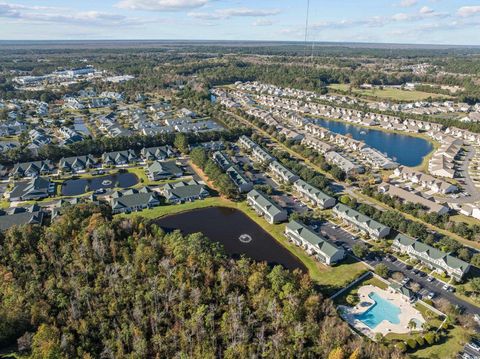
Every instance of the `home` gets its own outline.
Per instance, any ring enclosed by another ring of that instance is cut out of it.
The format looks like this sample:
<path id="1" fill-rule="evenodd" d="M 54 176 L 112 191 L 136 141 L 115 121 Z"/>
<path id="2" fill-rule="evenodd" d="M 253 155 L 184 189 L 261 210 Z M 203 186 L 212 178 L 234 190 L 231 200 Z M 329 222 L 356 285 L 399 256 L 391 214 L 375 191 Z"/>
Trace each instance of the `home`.
<path id="1" fill-rule="evenodd" d="M 423 197 L 415 193 L 394 185 L 386 183 L 381 183 L 378 188 L 379 192 L 386 194 L 392 197 L 396 197 L 405 202 L 409 202 L 414 204 L 418 204 L 425 208 L 430 212 L 435 213 L 441 215 L 445 214 L 449 212 L 449 208 L 436 202 L 429 199 Z"/>
<path id="2" fill-rule="evenodd" d="M 470 268 L 470 264 L 451 255 L 417 240 L 415 240 L 402 234 L 398 234 L 394 240 L 392 246 L 394 248 L 402 253 L 406 253 L 411 257 L 420 261 L 425 265 L 440 273 L 445 273 L 460 281 Z"/>
<path id="3" fill-rule="evenodd" d="M 170 157 L 171 157 L 175 156 L 175 152 L 173 150 L 171 146 L 163 146 L 159 147 L 154 147 L 144 148 L 140 151 L 140 155 L 145 162 L 150 161 L 163 161 Z"/>
<path id="4" fill-rule="evenodd" d="M 239 192 L 242 193 L 249 192 L 253 187 L 252 182 L 245 177 L 243 173 L 238 167 L 234 165 L 230 158 L 224 153 L 219 151 L 213 153 L 213 158 L 220 168 L 225 171 L 232 181 L 236 186 Z"/>
<path id="5" fill-rule="evenodd" d="M 268 164 L 274 161 L 276 159 L 272 156 L 261 147 L 259 146 L 255 146 L 252 150 L 252 156 L 255 161 L 259 162 L 264 165 Z"/>
<path id="6" fill-rule="evenodd" d="M 146 171 L 149 179 L 153 181 L 157 181 L 165 179 L 178 178 L 183 175 L 183 170 L 177 166 L 175 161 L 167 161 L 163 162 L 155 161 L 146 166 Z"/>
<path id="7" fill-rule="evenodd" d="M 354 226 L 358 230 L 376 239 L 385 238 L 390 232 L 390 228 L 351 208 L 343 204 L 339 203 L 333 207 L 333 213 L 339 218 L 343 220 L 346 224 Z"/>
<path id="8" fill-rule="evenodd" d="M 147 208 L 152 208 L 160 205 L 161 201 L 159 196 L 155 191 L 150 190 L 147 186 L 139 189 L 130 189 L 123 191 L 116 191 L 111 195 L 110 204 L 112 208 L 112 213 L 127 213 L 135 211 L 140 211 Z"/>
<path id="9" fill-rule="evenodd" d="M 117 151 L 104 153 L 102 156 L 102 161 L 105 166 L 125 166 L 131 164 L 133 164 L 137 161 L 137 157 L 134 151 L 130 149 L 131 150 Z"/>
<path id="10" fill-rule="evenodd" d="M 288 183 L 292 184 L 299 179 L 299 176 L 295 174 L 291 171 L 278 162 L 274 161 L 270 163 L 268 167 L 273 177 L 281 181 L 281 182 Z"/>
<path id="11" fill-rule="evenodd" d="M 168 202 L 176 204 L 185 202 L 190 201 L 190 202 L 194 201 L 198 199 L 204 199 L 210 195 L 203 185 L 194 180 L 190 180 L 192 181 L 184 182 L 171 183 L 165 184 L 162 188 L 162 193 L 166 198 Z"/>
<path id="12" fill-rule="evenodd" d="M 447 194 L 452 193 L 458 191 L 458 187 L 450 183 L 436 178 L 430 175 L 420 172 L 414 170 L 405 166 L 401 166 L 394 170 L 393 176 L 419 185 L 425 189 L 429 190 L 435 193 Z"/>
<path id="13" fill-rule="evenodd" d="M 312 205 L 316 207 L 320 207 L 321 209 L 325 209 L 330 208 L 334 206 L 336 202 L 335 198 L 331 197 L 327 195 L 323 192 L 315 187 L 300 179 L 293 183 L 294 188 L 301 198 L 312 204 Z"/>
<path id="14" fill-rule="evenodd" d="M 393 293 L 399 293 L 406 302 L 412 302 L 415 300 L 416 296 L 414 292 L 405 286 L 401 284 L 395 283 L 391 283 L 389 286 L 389 290 Z"/>
<path id="15" fill-rule="evenodd" d="M 88 169 L 93 168 L 97 166 L 97 160 L 91 155 L 87 155 L 85 156 L 78 156 L 63 158 L 59 161 L 59 170 L 62 172 L 78 173 L 83 172 Z"/>
<path id="16" fill-rule="evenodd" d="M 302 223 L 292 220 L 286 226 L 284 234 L 287 238 L 298 246 L 302 247 L 308 254 L 313 256 L 322 263 L 329 265 L 334 264 L 344 259 L 345 255 L 345 251 L 342 249 L 329 242 Z"/>
<path id="17" fill-rule="evenodd" d="M 4 231 L 14 226 L 20 226 L 30 224 L 37 224 L 41 225 L 43 222 L 45 212 L 36 205 L 27 207 L 17 207 L 10 209 L 0 211 L 0 231 Z"/>
<path id="18" fill-rule="evenodd" d="M 341 169 L 348 175 L 357 174 L 365 173 L 365 169 L 360 165 L 358 165 L 351 160 L 335 151 L 331 151 L 326 153 L 325 157 L 328 162 L 336 165 Z"/>
<path id="19" fill-rule="evenodd" d="M 259 146 L 258 145 L 248 137 L 244 135 L 243 135 L 239 138 L 238 142 L 240 146 L 246 149 L 251 150 L 255 147 Z"/>
<path id="20" fill-rule="evenodd" d="M 54 168 L 49 160 L 43 161 L 35 161 L 31 162 L 19 163 L 15 164 L 13 169 L 10 175 L 15 178 L 31 178 L 36 177 L 40 175 L 44 175 L 53 174 Z"/>
<path id="21" fill-rule="evenodd" d="M 15 182 L 13 189 L 9 192 L 8 197 L 10 201 L 25 201 L 38 200 L 49 197 L 55 193 L 55 184 L 51 182 L 48 178 L 40 177 L 36 177 L 26 181 Z"/>
<path id="22" fill-rule="evenodd" d="M 251 190 L 247 195 L 247 201 L 248 205 L 252 207 L 256 211 L 259 216 L 263 216 L 270 224 L 282 222 L 286 220 L 288 216 L 286 211 L 269 198 L 267 195 L 260 191 L 256 190 Z"/>

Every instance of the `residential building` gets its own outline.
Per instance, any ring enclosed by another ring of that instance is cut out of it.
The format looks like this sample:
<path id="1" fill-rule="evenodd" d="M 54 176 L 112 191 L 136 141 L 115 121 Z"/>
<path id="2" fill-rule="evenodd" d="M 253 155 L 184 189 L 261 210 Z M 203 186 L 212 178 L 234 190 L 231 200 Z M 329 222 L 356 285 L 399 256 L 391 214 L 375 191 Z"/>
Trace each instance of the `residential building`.
<path id="1" fill-rule="evenodd" d="M 27 207 L 16 207 L 11 211 L 7 210 L 3 211 L 0 211 L 0 231 L 4 231 L 14 226 L 20 226 L 30 224 L 37 224 L 41 225 L 43 223 L 44 215 L 45 213 L 38 206 L 34 205 Z"/>
<path id="2" fill-rule="evenodd" d="M 59 161 L 59 171 L 64 172 L 76 173 L 83 172 L 88 169 L 96 167 L 98 163 L 96 159 L 91 155 L 84 156 L 78 156 L 63 158 Z"/>
<path id="3" fill-rule="evenodd" d="M 252 149 L 252 156 L 254 160 L 261 163 L 262 164 L 268 164 L 276 160 L 273 156 L 272 156 L 261 147 L 257 146 Z"/>
<path id="4" fill-rule="evenodd" d="M 346 223 L 353 226 L 358 230 L 369 235 L 374 238 L 378 239 L 386 237 L 390 232 L 390 227 L 386 226 L 355 210 L 343 204 L 339 203 L 333 207 L 333 212 L 336 216 L 340 218 Z"/>
<path id="5" fill-rule="evenodd" d="M 213 153 L 213 158 L 220 168 L 225 171 L 232 181 L 236 186 L 239 192 L 242 193 L 249 192 L 253 187 L 252 183 L 243 173 L 231 160 L 224 152 L 217 151 Z"/>
<path id="6" fill-rule="evenodd" d="M 15 182 L 13 189 L 10 192 L 8 196 L 10 201 L 25 201 L 38 200 L 49 197 L 55 193 L 55 184 L 47 178 L 41 177 L 36 177 L 26 181 Z"/>
<path id="7" fill-rule="evenodd" d="M 453 193 L 458 191 L 458 187 L 453 184 L 424 173 L 416 171 L 408 167 L 402 166 L 394 170 L 393 176 L 409 182 L 419 185 L 426 190 L 431 191 L 434 193 L 446 194 Z"/>
<path id="8" fill-rule="evenodd" d="M 171 183 L 165 184 L 162 188 L 162 193 L 166 198 L 168 202 L 177 204 L 189 201 L 194 201 L 198 199 L 204 199 L 210 195 L 203 185 L 194 180 L 190 180 L 192 181 L 184 182 Z"/>
<path id="9" fill-rule="evenodd" d="M 126 150 L 122 151 L 117 151 L 104 153 L 102 156 L 102 161 L 104 165 L 111 166 L 123 166 L 135 163 L 137 160 L 137 156 L 133 150 Z"/>
<path id="10" fill-rule="evenodd" d="M 336 202 L 335 198 L 329 196 L 320 190 L 304 181 L 300 179 L 293 184 L 294 188 L 301 198 L 312 204 L 313 206 L 318 207 L 322 209 L 332 208 Z"/>
<path id="11" fill-rule="evenodd" d="M 275 178 L 283 182 L 292 184 L 299 179 L 299 176 L 295 174 L 277 161 L 274 161 L 269 164 L 269 169 L 273 176 Z"/>
<path id="12" fill-rule="evenodd" d="M 279 223 L 287 220 L 288 215 L 286 211 L 278 205 L 265 194 L 263 192 L 256 190 L 251 190 L 247 195 L 247 203 L 256 211 L 259 216 L 263 216 L 270 224 Z"/>
<path id="13" fill-rule="evenodd" d="M 337 165 L 341 169 L 348 175 L 365 173 L 365 169 L 360 165 L 358 165 L 351 160 L 335 151 L 331 151 L 326 153 L 325 157 L 328 162 Z"/>
<path id="14" fill-rule="evenodd" d="M 144 187 L 139 189 L 130 189 L 123 191 L 117 191 L 113 193 L 111 197 L 110 204 L 112 208 L 112 213 L 123 213 L 127 212 L 140 211 L 144 209 L 151 208 L 158 206 L 162 203 L 158 194 L 147 187 Z"/>
<path id="15" fill-rule="evenodd" d="M 381 183 L 378 188 L 381 193 L 387 194 L 392 197 L 396 197 L 405 202 L 409 202 L 414 204 L 418 204 L 426 208 L 430 212 L 432 212 L 441 215 L 445 214 L 449 212 L 449 208 L 432 200 L 423 197 L 415 193 L 394 185 L 386 183 Z"/>
<path id="16" fill-rule="evenodd" d="M 166 161 L 162 162 L 158 161 L 155 161 L 146 166 L 146 171 L 149 179 L 153 181 L 157 181 L 165 179 L 177 178 L 182 177 L 183 173 L 182 169 L 176 165 L 175 161 Z"/>
<path id="17" fill-rule="evenodd" d="M 331 243 L 302 223 L 292 220 L 286 225 L 285 232 L 285 236 L 291 240 L 292 242 L 306 250 L 309 255 L 313 255 L 319 261 L 327 265 L 332 265 L 344 259 L 345 255 L 345 251 Z"/>
<path id="18" fill-rule="evenodd" d="M 451 255 L 417 240 L 415 240 L 402 234 L 398 234 L 394 240 L 392 246 L 394 248 L 402 253 L 406 253 L 411 257 L 420 261 L 425 265 L 435 270 L 440 273 L 445 273 L 460 281 L 470 268 L 470 264 Z"/>
<path id="19" fill-rule="evenodd" d="M 31 178 L 36 177 L 41 175 L 45 175 L 52 174 L 54 170 L 53 166 L 49 160 L 43 161 L 35 161 L 31 162 L 19 163 L 15 164 L 13 169 L 10 175 L 15 178 Z"/>

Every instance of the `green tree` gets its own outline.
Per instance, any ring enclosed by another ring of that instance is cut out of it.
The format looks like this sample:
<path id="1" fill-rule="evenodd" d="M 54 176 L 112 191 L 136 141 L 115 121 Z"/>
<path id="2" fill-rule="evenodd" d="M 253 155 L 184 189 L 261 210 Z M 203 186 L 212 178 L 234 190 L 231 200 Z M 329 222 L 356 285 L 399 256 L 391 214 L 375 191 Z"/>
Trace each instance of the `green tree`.
<path id="1" fill-rule="evenodd" d="M 385 264 L 381 263 L 375 267 L 375 273 L 380 276 L 384 278 L 386 278 L 387 277 L 389 272 L 388 268 Z"/>

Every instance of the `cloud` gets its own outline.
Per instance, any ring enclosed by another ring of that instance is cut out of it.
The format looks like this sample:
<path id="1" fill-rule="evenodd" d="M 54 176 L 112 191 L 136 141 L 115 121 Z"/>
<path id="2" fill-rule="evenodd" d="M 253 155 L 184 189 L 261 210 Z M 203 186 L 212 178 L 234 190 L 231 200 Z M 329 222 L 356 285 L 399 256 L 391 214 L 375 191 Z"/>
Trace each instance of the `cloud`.
<path id="1" fill-rule="evenodd" d="M 228 9 L 218 9 L 211 12 L 192 12 L 188 13 L 188 16 L 200 19 L 209 20 L 214 20 L 227 19 L 233 17 L 262 17 L 276 15 L 280 13 L 280 9 L 264 9 L 242 8 L 230 8 Z"/>
<path id="2" fill-rule="evenodd" d="M 420 14 L 430 14 L 434 13 L 434 10 L 428 7 L 429 6 L 424 6 L 419 10 Z"/>
<path id="3" fill-rule="evenodd" d="M 189 10 L 201 7 L 207 4 L 211 0 L 122 0 L 115 5 L 116 7 L 124 9 L 136 10 L 155 11 L 178 11 Z"/>
<path id="4" fill-rule="evenodd" d="M 463 6 L 458 9 L 457 14 L 462 17 L 467 17 L 472 16 L 478 14 L 480 14 L 480 6 Z"/>
<path id="5" fill-rule="evenodd" d="M 271 20 L 267 19 L 258 19 L 254 21 L 252 25 L 255 26 L 270 26 L 274 23 Z"/>
<path id="6" fill-rule="evenodd" d="M 123 15 L 107 13 L 95 11 L 75 12 L 70 9 L 65 9 L 49 7 L 32 6 L 28 6 L 17 4 L 0 3 L 0 18 L 6 18 L 15 19 L 27 22 L 40 23 L 59 23 L 74 24 L 96 26 L 128 26 L 144 24 L 154 20 L 147 19 L 130 18 Z"/>
<path id="7" fill-rule="evenodd" d="M 417 4 L 419 2 L 416 0 L 402 0 L 399 4 L 399 6 L 404 7 L 411 7 Z"/>

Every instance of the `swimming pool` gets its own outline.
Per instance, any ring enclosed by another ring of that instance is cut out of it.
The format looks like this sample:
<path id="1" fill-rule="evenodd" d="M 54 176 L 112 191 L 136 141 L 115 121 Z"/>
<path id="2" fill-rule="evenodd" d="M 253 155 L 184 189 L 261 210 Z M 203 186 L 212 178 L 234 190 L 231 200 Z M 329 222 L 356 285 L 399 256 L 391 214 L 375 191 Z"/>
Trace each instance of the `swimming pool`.
<path id="1" fill-rule="evenodd" d="M 363 313 L 355 315 L 354 317 L 362 322 L 366 325 L 371 329 L 373 329 L 379 325 L 383 320 L 386 320 L 393 324 L 399 324 L 400 320 L 399 315 L 401 312 L 400 308 L 393 304 L 376 293 L 373 292 L 368 295 L 375 303 Z"/>

